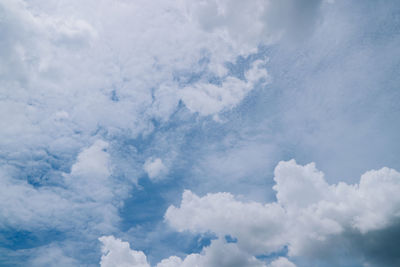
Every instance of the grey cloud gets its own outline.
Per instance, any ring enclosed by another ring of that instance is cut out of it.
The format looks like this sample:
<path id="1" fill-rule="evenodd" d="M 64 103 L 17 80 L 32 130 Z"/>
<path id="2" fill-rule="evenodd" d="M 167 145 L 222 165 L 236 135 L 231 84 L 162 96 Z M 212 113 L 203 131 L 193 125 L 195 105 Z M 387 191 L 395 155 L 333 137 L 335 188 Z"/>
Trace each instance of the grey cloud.
<path id="1" fill-rule="evenodd" d="M 394 220 L 387 228 L 376 230 L 363 234 L 359 232 L 349 231 L 343 235 L 349 240 L 350 245 L 354 248 L 355 252 L 360 254 L 366 261 L 371 262 L 375 266 L 400 266 L 400 249 L 399 245 L 400 235 L 400 223 L 398 220 Z"/>
<path id="2" fill-rule="evenodd" d="M 226 29 L 233 40 L 238 40 L 243 44 L 247 44 L 252 43 L 256 45 L 262 43 L 273 43 L 281 39 L 298 40 L 304 40 L 313 32 L 316 24 L 321 18 L 320 7 L 324 1 L 322 0 L 312 0 L 308 1 L 296 0 L 280 0 L 282 1 L 266 0 L 253 1 L 250 3 L 237 0 L 218 1 L 214 0 L 200 2 L 197 7 L 197 15 L 200 23 L 205 29 L 209 31 L 213 30 Z"/>

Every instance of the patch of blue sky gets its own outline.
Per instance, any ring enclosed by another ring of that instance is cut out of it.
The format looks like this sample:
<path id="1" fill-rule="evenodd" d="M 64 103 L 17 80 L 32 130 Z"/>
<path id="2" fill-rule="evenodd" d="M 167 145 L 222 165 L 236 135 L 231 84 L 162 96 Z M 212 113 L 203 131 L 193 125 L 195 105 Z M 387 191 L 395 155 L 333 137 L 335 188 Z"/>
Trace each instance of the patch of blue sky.
<path id="1" fill-rule="evenodd" d="M 267 254 L 257 255 L 256 258 L 263 261 L 268 262 L 269 262 L 277 258 L 282 257 L 286 257 L 288 254 L 288 248 L 289 247 L 285 246 L 280 250 L 272 253 Z"/>
<path id="2" fill-rule="evenodd" d="M 122 219 L 121 230 L 126 231 L 133 227 L 145 224 L 153 227 L 160 222 L 162 222 L 165 211 L 171 202 L 169 195 L 171 194 L 175 195 L 179 195 L 182 190 L 180 186 L 180 180 L 183 177 L 175 176 L 172 178 L 155 183 L 146 177 L 139 178 L 138 184 L 131 192 L 131 197 L 124 202 L 124 207 L 121 209 L 120 214 Z M 172 172 L 171 176 L 174 176 Z"/>
<path id="3" fill-rule="evenodd" d="M 35 253 L 34 250 L 39 247 L 44 247 L 52 243 L 64 240 L 67 238 L 67 234 L 60 231 L 49 229 L 38 230 L 30 231 L 11 228 L 9 229 L 4 229 L 0 231 L 0 266 L 25 266 L 29 264 L 29 260 L 33 257 L 35 257 Z"/>
<path id="4" fill-rule="evenodd" d="M 111 91 L 111 100 L 115 102 L 118 102 L 119 100 L 119 98 L 116 90 L 115 89 Z"/>
<path id="5" fill-rule="evenodd" d="M 1 247 L 12 250 L 30 249 L 39 246 L 43 246 L 55 241 L 59 241 L 65 239 L 65 233 L 55 230 L 38 230 L 34 232 L 25 230 L 20 230 L 13 228 L 9 229 L 4 229 L 0 231 L 0 241 Z"/>
<path id="6" fill-rule="evenodd" d="M 226 242 L 229 243 L 237 243 L 238 239 L 234 237 L 233 237 L 230 235 L 225 235 L 224 237 Z"/>

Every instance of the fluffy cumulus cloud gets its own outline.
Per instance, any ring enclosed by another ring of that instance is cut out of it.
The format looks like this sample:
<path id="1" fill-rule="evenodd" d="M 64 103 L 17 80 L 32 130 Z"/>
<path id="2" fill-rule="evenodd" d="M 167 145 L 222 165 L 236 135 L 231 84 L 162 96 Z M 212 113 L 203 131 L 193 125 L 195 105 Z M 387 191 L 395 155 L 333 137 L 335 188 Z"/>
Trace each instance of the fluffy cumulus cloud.
<path id="1" fill-rule="evenodd" d="M 145 254 L 143 252 L 131 250 L 129 243 L 121 241 L 120 239 L 117 239 L 112 236 L 104 236 L 98 239 L 104 244 L 102 249 L 103 255 L 101 259 L 100 266 L 103 267 L 112 267 L 116 266 L 125 267 L 149 267 Z"/>
<path id="2" fill-rule="evenodd" d="M 160 262 L 156 267 L 165 267 L 172 266 L 172 264 L 176 264 L 175 266 L 183 267 L 196 266 L 202 267 L 209 266 L 213 267 L 220 266 L 224 267 L 233 266 L 265 267 L 265 265 L 254 257 L 238 249 L 236 245 L 231 243 L 228 244 L 220 241 L 215 241 L 208 247 L 204 248 L 201 254 L 191 254 L 187 256 L 183 261 L 178 258 L 174 256 Z"/>
<path id="3" fill-rule="evenodd" d="M 285 258 L 281 257 L 273 261 L 267 265 L 253 256 L 239 249 L 237 245 L 233 243 L 227 243 L 224 241 L 218 240 L 214 240 L 210 246 L 204 248 L 200 254 L 195 253 L 188 255 L 182 260 L 180 257 L 174 256 L 164 259 L 155 266 L 158 267 L 219 267 L 239 267 L 243 266 L 254 267 L 295 267 L 295 265 Z M 103 255 L 100 264 L 102 267 L 113 266 L 147 267 L 151 266 L 146 262 L 146 257 L 143 252 L 130 249 L 129 243 L 120 240 L 112 236 L 104 236 L 98 239 L 103 243 Z"/>
<path id="4" fill-rule="evenodd" d="M 198 254 L 190 254 L 183 258 L 172 256 L 158 263 L 156 267 L 183 266 L 245 266 L 292 267 L 297 266 L 285 257 L 278 257 L 267 264 L 254 256 L 258 255 L 278 253 L 288 246 L 288 255 L 294 259 L 314 253 L 321 253 L 318 247 L 323 247 L 333 254 L 340 248 L 335 248 L 335 239 L 341 238 L 343 243 L 349 242 L 353 245 L 357 245 L 356 238 L 348 233 L 358 233 L 358 238 L 369 240 L 368 234 L 397 226 L 400 215 L 400 199 L 398 195 L 400 188 L 400 172 L 387 168 L 369 171 L 362 175 L 358 184 L 339 183 L 330 185 L 325 181 L 323 173 L 317 170 L 314 163 L 302 166 L 292 161 L 280 162 L 275 169 L 275 187 L 277 200 L 272 203 L 242 202 L 229 193 L 215 193 L 200 197 L 189 191 L 184 191 L 180 207 L 170 206 L 166 212 L 165 219 L 175 230 L 202 233 L 211 231 L 217 235 L 218 239 L 214 240 Z M 103 237 L 99 239 L 104 243 L 102 263 L 107 259 L 122 253 L 118 260 L 130 262 L 131 266 L 148 266 L 144 254 L 130 249 L 129 244 L 111 237 Z M 361 253 L 359 263 L 368 264 L 369 258 Z M 237 242 L 227 242 L 225 236 L 233 236 Z M 359 243 L 357 247 L 353 247 L 349 251 L 362 249 Z M 110 249 L 109 241 L 118 245 Z M 140 261 L 132 255 L 140 255 Z M 334 261 L 328 257 L 324 261 Z M 312 256 L 318 259 L 318 254 Z"/>
<path id="5" fill-rule="evenodd" d="M 272 203 L 263 204 L 254 202 L 241 202 L 229 193 L 208 194 L 203 197 L 199 197 L 189 191 L 184 192 L 180 207 L 171 206 L 165 214 L 165 218 L 171 226 L 180 231 L 206 232 L 212 231 L 222 238 L 227 235 L 236 236 L 238 247 L 247 252 L 254 255 L 277 252 L 287 246 L 291 257 L 300 256 L 312 251 L 311 247 L 317 247 L 325 242 L 329 242 L 332 236 L 346 236 L 349 231 L 357 232 L 364 236 L 373 231 L 385 229 L 397 223 L 400 215 L 400 199 L 397 193 L 400 189 L 400 173 L 392 169 L 384 168 L 367 172 L 361 176 L 360 182 L 354 185 L 342 183 L 330 185 L 325 181 L 323 173 L 317 170 L 314 163 L 302 166 L 293 160 L 286 162 L 280 162 L 275 169 L 275 186 L 277 201 Z"/>

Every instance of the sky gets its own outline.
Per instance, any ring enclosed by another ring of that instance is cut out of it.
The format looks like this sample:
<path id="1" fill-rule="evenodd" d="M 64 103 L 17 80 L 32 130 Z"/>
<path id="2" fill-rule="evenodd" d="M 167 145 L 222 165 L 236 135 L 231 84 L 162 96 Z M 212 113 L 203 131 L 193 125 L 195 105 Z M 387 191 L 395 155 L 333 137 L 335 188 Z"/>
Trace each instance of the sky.
<path id="1" fill-rule="evenodd" d="M 394 267 L 400 265 L 400 139 L 400 5 L 399 1 L 351 0 L 77 0 L 0 0 L 0 266 L 201 267 Z"/>

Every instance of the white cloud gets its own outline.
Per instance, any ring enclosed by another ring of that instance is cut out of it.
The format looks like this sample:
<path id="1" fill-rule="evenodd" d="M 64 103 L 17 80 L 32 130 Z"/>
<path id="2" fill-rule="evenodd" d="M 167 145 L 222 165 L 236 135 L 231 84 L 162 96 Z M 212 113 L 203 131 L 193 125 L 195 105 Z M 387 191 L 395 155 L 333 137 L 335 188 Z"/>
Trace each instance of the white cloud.
<path id="1" fill-rule="evenodd" d="M 156 2 L 140 1 L 59 1 L 55 4 L 41 1 L 6 1 L 1 2 L 0 10 L 4 19 L 1 26 L 2 33 L 0 75 L 2 82 L 3 95 L 0 106 L 5 109 L 1 116 L 0 138 L 5 141 L 2 145 L 2 151 L 21 151 L 24 146 L 39 147 L 50 146 L 67 137 L 75 141 L 73 148 L 79 150 L 89 137 L 100 127 L 113 134 L 128 131 L 134 136 L 142 132 L 151 130 L 150 118 L 154 116 L 166 121 L 182 99 L 189 109 L 202 115 L 209 115 L 235 107 L 252 88 L 259 78 L 266 76 L 265 70 L 258 68 L 256 63 L 246 76 L 247 82 L 228 75 L 225 62 L 234 60 L 240 55 L 245 55 L 256 49 L 275 28 L 281 28 L 280 23 L 272 23 L 265 12 L 274 14 L 276 10 L 291 10 L 299 4 L 288 0 L 283 4 L 277 4 L 273 1 L 256 1 L 252 2 L 232 1 L 163 1 Z M 191 73 L 200 70 L 223 79 L 222 86 L 207 83 L 203 79 L 180 90 L 174 76 L 182 72 Z M 304 5 L 308 15 L 297 19 L 313 18 L 319 0 Z M 62 110 L 69 116 L 64 119 L 55 121 L 49 114 L 56 114 Z M 208 64 L 199 63 L 204 57 L 208 59 Z"/>
<path id="2" fill-rule="evenodd" d="M 131 250 L 128 242 L 124 242 L 111 236 L 103 236 L 98 239 L 103 243 L 102 250 L 103 254 L 101 258 L 100 265 L 102 267 L 149 267 L 151 266 L 147 263 L 147 259 L 144 253 L 140 251 Z"/>
<path id="3" fill-rule="evenodd" d="M 210 246 L 204 248 L 200 254 L 193 254 L 187 255 L 183 261 L 179 258 L 175 256 L 163 260 L 155 267 L 167 267 L 171 266 L 180 267 L 190 267 L 194 266 L 203 267 L 237 267 L 241 266 L 252 267 L 265 267 L 264 263 L 258 260 L 253 256 L 246 253 L 242 251 L 233 243 L 226 243 L 220 240 L 213 240 Z"/>
<path id="4" fill-rule="evenodd" d="M 0 101 L 0 132 L 1 146 L 0 159 L 13 157 L 14 163 L 22 162 L 39 150 L 56 155 L 62 160 L 70 159 L 90 142 L 93 135 L 100 132 L 113 137 L 122 135 L 134 137 L 142 133 L 146 134 L 153 130 L 152 117 L 166 122 L 182 100 L 191 111 L 204 115 L 214 115 L 220 111 L 232 109 L 244 98 L 260 78 L 267 78 L 267 74 L 258 61 L 253 63 L 253 68 L 246 73 L 246 81 L 227 75 L 226 61 L 234 61 L 240 55 L 254 50 L 259 43 L 253 43 L 251 49 L 244 51 L 242 45 L 232 43 L 231 38 L 226 38 L 219 32 L 205 30 L 198 22 L 196 2 L 162 1 L 158 2 L 138 1 L 133 2 L 121 1 L 59 1 L 55 4 L 38 1 L 5 1 L 0 3 L 0 9 L 3 19 L 0 29 L 2 33 L 0 71 L 2 94 Z M 208 83 L 202 78 L 198 81 L 187 84 L 179 84 L 175 79 L 184 73 L 189 76 L 202 73 L 206 76 L 218 76 L 223 81 L 221 86 Z"/>
<path id="5" fill-rule="evenodd" d="M 122 184 L 110 179 L 112 172 L 109 160 L 109 155 L 105 150 L 109 144 L 101 140 L 96 140 L 94 144 L 81 151 L 78 155 L 76 162 L 72 166 L 70 173 L 64 174 L 62 182 L 63 186 L 47 186 L 35 187 L 23 180 L 12 177 L 8 169 L 3 168 L 0 181 L 0 213 L 7 215 L 0 219 L 1 228 L 16 227 L 27 230 L 32 230 L 38 227 L 44 227 L 52 229 L 85 231 L 94 233 L 109 231 L 115 227 L 115 223 L 119 220 L 118 211 L 120 199 L 123 198 L 128 184 Z M 87 223 L 91 223 L 91 229 L 86 229 Z"/>
<path id="6" fill-rule="evenodd" d="M 203 248 L 202 252 L 198 254 L 196 253 L 187 255 L 183 260 L 176 256 L 172 256 L 159 262 L 155 267 L 191 267 L 195 266 L 200 267 L 256 267 L 267 267 L 264 263 L 258 260 L 253 256 L 242 251 L 233 243 L 229 243 L 219 240 L 213 240 L 209 246 Z M 111 267 L 116 266 L 121 267 L 125 266 L 138 267 L 149 267 L 145 254 L 143 252 L 130 249 L 129 243 L 117 239 L 112 236 L 103 236 L 98 239 L 103 243 L 102 251 L 103 253 L 100 263 L 101 267 Z M 280 258 L 275 262 L 271 263 L 268 267 L 294 267 L 295 265 L 290 265 L 289 261 Z"/>
<path id="7" fill-rule="evenodd" d="M 247 82 L 234 77 L 228 76 L 223 82 L 221 86 L 208 83 L 201 82 L 194 85 L 183 88 L 180 94 L 183 101 L 188 108 L 193 112 L 197 112 L 202 115 L 208 115 L 215 114 L 225 109 L 231 109 L 237 105 L 241 101 L 260 79 L 267 81 L 268 77 L 266 70 L 259 67 L 263 62 L 259 60 L 254 62 L 252 68 L 245 74 Z"/>
<path id="8" fill-rule="evenodd" d="M 151 157 L 147 159 L 143 167 L 150 179 L 157 179 L 159 178 L 166 173 L 167 169 L 163 162 L 160 158 L 151 158 Z"/>
<path id="9" fill-rule="evenodd" d="M 254 52 L 260 43 L 277 39 L 288 23 L 277 23 L 277 27 L 264 15 L 280 9 L 271 1 L 248 3 L 237 1 L 204 2 L 200 9 L 197 1 L 148 1 L 80 0 L 40 1 L 5 0 L 0 3 L 1 31 L 0 54 L 0 77 L 2 94 L 0 100 L 0 161 L 1 165 L 0 196 L 1 227 L 34 230 L 40 228 L 77 231 L 84 235 L 111 233 L 119 219 L 118 210 L 129 188 L 130 181 L 121 181 L 113 176 L 112 155 L 106 150 L 114 144 L 103 141 L 92 142 L 102 136 L 108 140 L 122 135 L 132 138 L 153 131 L 152 117 L 167 122 L 181 101 L 193 112 L 203 115 L 214 115 L 233 108 L 264 78 L 268 83 L 268 74 L 257 60 L 242 80 L 229 75 L 225 63 Z M 209 84 L 204 77 L 191 84 L 178 84 L 180 73 L 220 77 L 222 85 Z M 151 179 L 161 177 L 169 164 L 157 159 L 144 166 Z M 47 184 L 28 164 L 40 162 L 57 172 Z M 26 181 L 26 177 L 32 175 L 40 182 L 36 187 Z M 261 246 L 279 246 L 277 240 Z M 229 249 L 236 250 L 236 245 L 226 245 Z M 209 258 L 199 256 L 205 263 Z M 273 204 L 279 214 L 281 208 Z M 248 261 L 257 263 L 251 256 Z M 287 6 L 297 6 L 289 1 Z M 254 209 L 258 209 L 258 204 L 254 202 Z M 73 261 L 66 256 L 65 262 Z M 55 255 L 62 255 L 55 249 Z"/>
<path id="10" fill-rule="evenodd" d="M 110 145 L 102 140 L 97 140 L 93 145 L 79 153 L 76 162 L 72 165 L 70 174 L 64 174 L 65 183 L 75 192 L 79 194 L 85 201 L 90 200 L 98 202 L 99 201 L 104 202 L 111 201 L 113 197 L 113 185 L 110 176 L 112 172 L 112 169 L 110 161 L 110 156 L 106 150 Z"/>
<path id="11" fill-rule="evenodd" d="M 201 198 L 189 191 L 185 191 L 183 195 L 180 209 L 173 206 L 169 207 L 165 215 L 166 220 L 171 226 L 180 231 L 189 230 L 197 232 L 204 232 L 211 231 L 216 233 L 221 237 L 227 235 L 231 235 L 239 239 L 238 244 L 249 251 L 260 253 L 277 250 L 283 246 L 285 242 L 281 235 L 285 228 L 285 213 L 284 209 L 275 203 L 268 204 L 264 205 L 256 202 L 245 203 L 235 200 L 233 194 L 225 193 L 208 194 Z"/>
<path id="12" fill-rule="evenodd" d="M 12 227 L 25 230 L 50 229 L 78 231 L 85 238 L 94 233 L 108 234 L 114 228 L 119 219 L 118 210 L 127 194 L 130 183 L 138 177 L 129 177 L 130 181 L 121 181 L 113 175 L 111 153 L 105 151 L 115 143 L 94 140 L 102 138 L 109 140 L 122 136 L 133 138 L 153 131 L 152 117 L 167 122 L 182 98 L 176 76 L 201 72 L 226 79 L 235 88 L 215 93 L 218 98 L 220 94 L 223 101 L 207 114 L 236 106 L 251 88 L 244 82 L 226 75 L 225 61 L 234 61 L 241 51 L 232 47 L 230 41 L 217 34 L 204 31 L 186 8 L 186 4 L 179 1 L 116 1 L 110 0 L 94 1 L 62 0 L 55 3 L 48 1 L 5 0 L 0 3 L 1 31 L 0 54 L 0 77 L 1 85 L 0 112 L 0 162 L 1 166 L 0 211 L 7 216 L 0 218 L 1 229 Z M 169 164 L 156 160 L 148 168 L 150 177 L 155 179 L 162 176 Z M 39 163 L 55 172 L 48 181 L 36 172 L 48 172 L 39 168 Z M 31 176 L 39 183 L 35 187 L 26 179 Z"/>
<path id="13" fill-rule="evenodd" d="M 175 267 L 182 266 L 183 262 L 182 259 L 176 256 L 172 256 L 166 259 L 163 259 L 161 262 L 156 265 L 156 267 Z"/>
<path id="14" fill-rule="evenodd" d="M 0 219 L 0 224 L 1 228 L 14 227 L 25 229 L 32 229 L 36 227 L 49 225 L 56 226 L 63 225 L 66 223 L 64 214 L 70 213 L 72 208 L 69 202 L 62 195 L 58 193 L 59 189 L 52 190 L 48 188 L 42 188 L 36 189 L 25 181 L 14 179 L 8 175 L 7 171 L 2 171 L 0 182 L 0 213 L 4 215 Z"/>
<path id="15" fill-rule="evenodd" d="M 301 256 L 305 249 L 317 245 L 333 235 L 341 235 L 347 229 L 358 231 L 362 234 L 387 227 L 393 222 L 400 217 L 400 198 L 397 193 L 400 189 L 400 173 L 392 169 L 387 168 L 366 172 L 361 178 L 359 184 L 351 185 L 342 182 L 334 185 L 328 185 L 324 179 L 323 173 L 317 170 L 313 163 L 303 166 L 292 160 L 287 162 L 280 162 L 275 170 L 277 201 L 272 203 L 264 204 L 253 202 L 241 202 L 229 193 L 208 194 L 203 197 L 199 197 L 189 191 L 184 192 L 180 207 L 170 206 L 165 215 L 166 222 L 179 231 L 187 230 L 198 233 L 210 231 L 215 233 L 221 238 L 228 234 L 238 239 L 237 247 L 251 254 L 268 253 L 277 252 L 287 244 L 290 256 Z"/>
<path id="16" fill-rule="evenodd" d="M 276 185 L 272 188 L 277 192 L 276 194 L 279 204 L 288 209 L 294 208 L 293 210 L 306 208 L 312 204 L 318 202 L 325 197 L 329 198 L 330 191 L 329 186 L 324 179 L 324 174 L 316 169 L 315 164 L 311 163 L 305 166 L 297 165 L 294 160 L 287 163 L 280 163 L 275 169 L 275 177 Z"/>
<path id="17" fill-rule="evenodd" d="M 275 260 L 268 265 L 268 267 L 296 267 L 296 265 L 291 262 L 286 258 L 282 257 L 279 257 L 279 258 Z"/>

